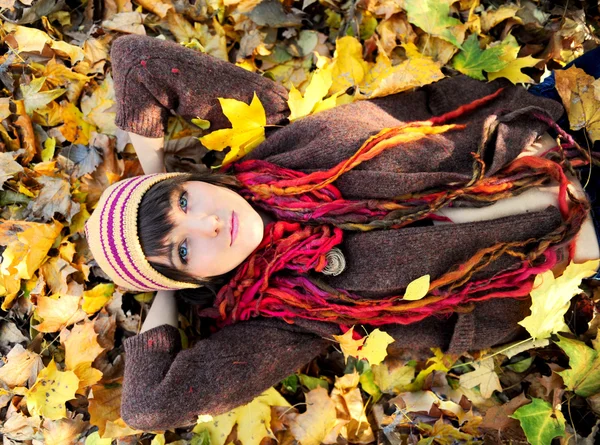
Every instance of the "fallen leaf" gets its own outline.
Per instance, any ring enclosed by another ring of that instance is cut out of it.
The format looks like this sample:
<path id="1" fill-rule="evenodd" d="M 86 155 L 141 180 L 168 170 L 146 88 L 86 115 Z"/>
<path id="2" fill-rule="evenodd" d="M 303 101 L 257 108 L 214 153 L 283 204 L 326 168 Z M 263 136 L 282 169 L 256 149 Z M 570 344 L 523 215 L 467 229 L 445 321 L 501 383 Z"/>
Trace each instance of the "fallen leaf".
<path id="1" fill-rule="evenodd" d="M 335 404 L 328 395 L 326 390 L 322 388 L 317 388 L 306 394 L 306 401 L 307 407 L 306 411 L 302 414 L 289 415 L 290 421 L 290 430 L 294 438 L 299 441 L 302 445 L 319 445 L 322 443 L 331 443 L 335 441 L 341 429 L 347 422 L 337 418 Z"/>
<path id="2" fill-rule="evenodd" d="M 402 45 L 406 52 L 407 59 L 398 65 L 392 66 L 391 61 L 384 52 L 380 52 L 375 65 L 370 67 L 359 87 L 361 96 L 371 98 L 380 97 L 394 94 L 438 81 L 444 77 L 439 65 L 428 57 L 422 55 L 414 44 L 408 43 Z"/>
<path id="3" fill-rule="evenodd" d="M 405 300 L 412 301 L 419 300 L 426 296 L 429 290 L 430 282 L 430 276 L 431 275 L 427 274 L 410 282 L 407 287 L 403 299 Z"/>
<path id="4" fill-rule="evenodd" d="M 385 362 L 378 365 L 372 366 L 373 377 L 375 382 L 382 392 L 392 394 L 396 393 L 399 388 L 409 385 L 415 376 L 415 368 L 401 363 L 395 363 L 395 366 Z"/>
<path id="5" fill-rule="evenodd" d="M 263 107 L 255 92 L 252 100 L 249 105 L 243 102 L 232 99 L 218 98 L 224 114 L 230 121 L 232 125 L 232 129 L 223 129 L 212 132 L 200 138 L 201 143 L 207 148 L 211 150 L 221 151 L 227 147 L 232 149 L 226 156 L 223 162 L 224 165 L 239 159 L 251 151 L 265 139 L 266 114 Z"/>
<path id="6" fill-rule="evenodd" d="M 522 83 L 534 83 L 533 79 L 521 71 L 522 68 L 533 67 L 539 63 L 541 59 L 536 59 L 530 56 L 519 58 L 517 58 L 520 48 L 520 47 L 515 38 L 509 34 L 500 45 L 504 49 L 501 59 L 507 62 L 507 65 L 501 70 L 494 72 L 488 72 L 488 80 L 492 81 L 497 78 L 503 77 L 509 79 L 513 84 Z"/>
<path id="7" fill-rule="evenodd" d="M 44 367 L 40 355 L 25 349 L 22 345 L 17 343 L 3 359 L 5 364 L 0 368 L 0 380 L 10 387 L 22 386 L 26 383 L 33 386 L 39 371 Z"/>
<path id="8" fill-rule="evenodd" d="M 332 79 L 331 72 L 326 69 L 319 69 L 313 73 L 310 81 L 303 96 L 292 84 L 288 99 L 288 105 L 291 111 L 289 118 L 290 122 L 310 114 L 318 103 L 322 101 L 327 94 L 332 84 Z"/>
<path id="9" fill-rule="evenodd" d="M 453 65 L 455 69 L 469 76 L 479 80 L 486 80 L 482 71 L 491 72 L 495 72 L 499 71 L 507 66 L 509 63 L 502 59 L 504 49 L 499 45 L 488 48 L 484 50 L 480 49 L 479 41 L 476 35 L 472 34 L 465 40 L 462 51 L 457 54 L 453 60 Z"/>
<path id="10" fill-rule="evenodd" d="M 561 98 L 567 112 L 571 130 L 579 130 L 585 128 L 592 141 L 600 140 L 600 82 L 593 77 L 585 73 L 582 69 L 573 66 L 566 70 L 557 70 L 555 74 L 556 82 L 556 88 Z"/>
<path id="11" fill-rule="evenodd" d="M 65 403 L 74 398 L 79 382 L 75 374 L 71 371 L 59 371 L 53 358 L 47 367 L 41 370 L 34 385 L 27 391 L 26 395 L 27 409 L 33 415 L 39 415 L 51 420 L 57 420 L 66 417 L 66 410 Z"/>
<path id="12" fill-rule="evenodd" d="M 450 17 L 450 7 L 454 0 L 405 0 L 405 8 L 409 22 L 417 26 L 427 33 L 446 40 L 459 48 L 462 42 L 457 36 L 454 28 L 462 24 L 460 20 Z"/>
<path id="13" fill-rule="evenodd" d="M 375 328 L 367 337 L 362 347 L 358 352 L 358 358 L 368 360 L 370 365 L 379 365 L 384 360 L 387 355 L 387 346 L 395 341 L 390 335 L 385 332 Z"/>
<path id="14" fill-rule="evenodd" d="M 91 367 L 92 363 L 104 349 L 97 342 L 97 335 L 94 329 L 94 322 L 88 320 L 81 324 L 75 325 L 71 331 L 65 329 L 60 332 L 60 341 L 65 350 L 65 365 L 67 370 L 71 370 L 76 374 L 79 379 L 79 391 L 98 382 L 102 377 L 102 372 Z"/>
<path id="15" fill-rule="evenodd" d="M 589 347 L 584 343 L 580 341 L 564 337 L 559 335 L 559 341 L 555 343 L 566 353 L 569 358 L 569 369 L 557 373 L 563 378 L 565 384 L 568 389 L 583 397 L 588 397 L 600 392 L 600 352 L 599 354 L 600 343 L 596 341 L 593 349 Z"/>
<path id="16" fill-rule="evenodd" d="M 83 421 L 83 414 L 78 414 L 74 419 L 68 419 L 53 420 L 45 419 L 43 423 L 43 427 L 42 431 L 45 445 L 61 445 L 75 443 L 80 434 L 89 426 L 87 422 Z"/>
<path id="17" fill-rule="evenodd" d="M 560 437 L 565 435 L 565 420 L 559 406 L 556 410 L 548 403 L 540 399 L 532 398 L 531 403 L 523 406 L 516 410 L 511 417 L 518 420 L 530 444 L 535 445 L 550 445 L 554 437 Z"/>
<path id="18" fill-rule="evenodd" d="M 242 445 L 259 445 L 263 439 L 268 437 L 275 438 L 270 428 L 271 418 L 271 406 L 290 406 L 288 402 L 276 391 L 272 388 L 270 388 L 249 403 L 207 421 L 203 421 L 203 416 L 200 416 L 199 423 L 194 427 L 193 431 L 199 434 L 204 431 L 208 431 L 211 445 L 224 445 L 233 427 L 237 424 L 237 436 Z"/>
<path id="19" fill-rule="evenodd" d="M 342 335 L 333 335 L 333 338 L 338 342 L 346 360 L 351 356 L 353 357 L 357 357 L 359 353 L 359 349 L 363 346 L 364 338 L 356 339 L 358 340 L 353 339 L 354 331 L 354 327 L 352 327 Z"/>
<path id="20" fill-rule="evenodd" d="M 82 309 L 90 315 L 98 311 L 111 299 L 114 292 L 114 284 L 110 283 L 100 283 L 90 290 L 84 292 L 83 299 Z"/>
<path id="21" fill-rule="evenodd" d="M 526 328 L 530 335 L 535 339 L 544 339 L 555 333 L 562 331 L 569 332 L 569 328 L 564 321 L 564 317 L 569 307 L 571 298 L 581 292 L 579 286 L 583 279 L 595 274 L 600 264 L 600 260 L 593 260 L 578 264 L 571 262 L 559 278 L 554 278 L 552 271 L 547 271 L 536 276 L 531 294 L 532 302 L 531 315 L 518 323 Z"/>
<path id="22" fill-rule="evenodd" d="M 49 297 L 39 297 L 36 309 L 36 314 L 44 320 L 34 327 L 40 332 L 57 332 L 63 328 L 76 323 L 84 319 L 88 315 L 78 307 L 82 296 L 62 295 L 56 299 Z"/>
<path id="23" fill-rule="evenodd" d="M 3 186 L 6 181 L 10 178 L 19 173 L 23 172 L 23 169 L 20 164 L 15 161 L 12 153 L 0 153 L 0 190 L 3 190 Z"/>
<path id="24" fill-rule="evenodd" d="M 481 425 L 482 428 L 487 428 L 500 431 L 514 426 L 518 426 L 518 422 L 514 418 L 510 417 L 518 408 L 530 402 L 528 398 L 522 393 L 515 397 L 503 405 L 491 407 L 486 412 Z"/>
<path id="25" fill-rule="evenodd" d="M 31 114 L 37 109 L 46 105 L 64 94 L 66 90 L 61 88 L 52 90 L 40 91 L 46 81 L 46 77 L 40 77 L 36 79 L 34 79 L 27 85 L 21 85 L 21 90 L 24 101 L 27 114 Z"/>
<path id="26" fill-rule="evenodd" d="M 341 377 L 337 377 L 332 391 L 330 397 L 336 407 L 338 419 L 342 419 L 347 421 L 340 432 L 343 437 L 347 438 L 350 443 L 356 443 L 367 444 L 373 442 L 375 438 L 372 430 L 366 415 L 366 411 L 360 390 L 358 386 L 360 375 L 355 371 L 351 374 L 346 374 Z"/>
<path id="27" fill-rule="evenodd" d="M 85 96 L 81 99 L 81 110 L 86 121 L 96 126 L 102 134 L 115 135 L 117 130 L 115 122 L 116 112 L 109 110 L 115 106 L 115 99 L 114 86 L 112 76 L 108 74 L 100 86 L 94 89 L 91 95 Z"/>
<path id="28" fill-rule="evenodd" d="M 102 22 L 102 27 L 109 30 L 133 34 L 146 35 L 145 29 L 143 25 L 145 14 L 133 11 L 129 12 L 121 12 L 115 15 L 110 19 Z"/>
<path id="29" fill-rule="evenodd" d="M 460 385 L 466 388 L 474 388 L 475 386 L 479 386 L 481 395 L 485 398 L 489 398 L 493 395 L 494 391 L 502 391 L 502 389 L 498 376 L 495 371 L 494 359 L 490 357 L 483 360 L 474 362 L 471 364 L 475 369 L 474 371 L 463 374 L 459 377 Z"/>
<path id="30" fill-rule="evenodd" d="M 62 115 L 64 122 L 63 126 L 58 127 L 65 139 L 74 144 L 80 144 L 87 145 L 90 140 L 91 133 L 96 130 L 95 126 L 85 120 L 82 112 L 71 102 L 64 102 L 61 104 L 62 108 Z"/>

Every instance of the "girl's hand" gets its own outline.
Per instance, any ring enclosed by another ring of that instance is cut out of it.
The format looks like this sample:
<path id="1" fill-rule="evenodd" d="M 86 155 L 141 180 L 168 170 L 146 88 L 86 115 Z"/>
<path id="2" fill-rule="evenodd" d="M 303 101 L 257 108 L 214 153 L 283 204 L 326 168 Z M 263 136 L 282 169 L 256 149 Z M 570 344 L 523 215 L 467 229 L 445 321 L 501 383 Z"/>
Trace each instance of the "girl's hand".
<path id="1" fill-rule="evenodd" d="M 164 137 L 156 138 L 149 138 L 130 132 L 128 132 L 131 141 L 145 174 L 160 173 L 165 173 L 166 171 L 164 163 Z"/>

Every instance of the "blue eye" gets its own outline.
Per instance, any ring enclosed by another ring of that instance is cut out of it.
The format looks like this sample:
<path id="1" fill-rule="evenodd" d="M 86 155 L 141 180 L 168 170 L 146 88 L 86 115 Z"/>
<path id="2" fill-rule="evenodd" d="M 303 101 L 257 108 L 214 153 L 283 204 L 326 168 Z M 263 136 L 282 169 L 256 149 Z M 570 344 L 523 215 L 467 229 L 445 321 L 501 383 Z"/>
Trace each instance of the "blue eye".
<path id="1" fill-rule="evenodd" d="M 185 210 L 187 207 L 187 201 L 186 192 L 182 192 L 179 198 L 179 205 L 181 209 L 185 211 Z"/>
<path id="2" fill-rule="evenodd" d="M 180 245 L 178 251 L 180 259 L 183 264 L 187 264 L 187 260 L 188 250 L 186 244 L 186 242 L 184 242 L 184 243 Z"/>

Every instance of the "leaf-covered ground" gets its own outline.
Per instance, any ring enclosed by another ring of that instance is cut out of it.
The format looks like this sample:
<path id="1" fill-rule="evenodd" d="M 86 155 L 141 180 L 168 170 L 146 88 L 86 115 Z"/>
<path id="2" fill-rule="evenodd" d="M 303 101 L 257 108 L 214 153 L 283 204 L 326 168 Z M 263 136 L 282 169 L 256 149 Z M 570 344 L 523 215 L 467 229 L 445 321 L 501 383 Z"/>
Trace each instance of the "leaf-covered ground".
<path id="1" fill-rule="evenodd" d="M 146 34 L 176 41 L 274 79 L 290 89 L 291 120 L 343 103 L 405 91 L 460 72 L 484 81 L 504 76 L 515 83 L 536 83 L 581 54 L 599 45 L 597 2 L 571 1 L 395 0 L 99 0 L 0 0 L 1 39 L 0 80 L 0 252 L 0 353 L 0 434 L 4 444 L 172 444 L 251 445 L 277 440 L 282 444 L 357 443 L 524 443 L 593 443 L 600 440 L 600 340 L 598 336 L 600 291 L 588 277 L 597 264 L 574 266 L 560 277 L 547 276 L 533 298 L 533 317 L 522 321 L 532 340 L 463 356 L 444 355 L 439 349 L 420 357 L 394 347 L 387 336 L 376 331 L 365 339 L 348 333 L 332 342 L 331 350 L 253 401 L 221 418 L 200 417 L 195 428 L 150 433 L 129 429 L 119 416 L 123 362 L 122 340 L 137 333 L 154 295 L 122 293 L 110 283 L 94 263 L 82 234 L 83 226 L 103 190 L 118 179 L 142 173 L 126 134 L 115 127 L 114 93 L 109 54 L 111 42 L 122 33 Z M 578 130 L 584 145 L 600 140 L 600 83 L 574 68 L 557 75 L 557 84 L 573 129 Z M 196 138 L 210 133 L 202 119 L 191 125 L 173 117 L 169 124 L 166 151 L 207 164 L 244 155 L 239 148 L 216 154 L 201 149 Z M 201 328 L 189 307 L 180 306 L 182 333 L 190 339 L 198 336 Z M 422 298 L 423 281 L 413 287 L 413 298 Z M 238 122 L 239 128 L 254 127 L 256 123 Z"/>

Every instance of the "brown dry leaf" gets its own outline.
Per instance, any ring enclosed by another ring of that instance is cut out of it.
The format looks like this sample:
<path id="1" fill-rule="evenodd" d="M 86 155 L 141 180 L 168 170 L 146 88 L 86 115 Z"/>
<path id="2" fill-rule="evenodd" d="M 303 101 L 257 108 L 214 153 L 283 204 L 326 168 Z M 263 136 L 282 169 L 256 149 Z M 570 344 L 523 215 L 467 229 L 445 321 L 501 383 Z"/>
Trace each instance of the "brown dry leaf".
<path id="1" fill-rule="evenodd" d="M 73 69 L 79 73 L 88 75 L 98 73 L 103 75 L 106 62 L 109 58 L 109 43 L 114 36 L 107 34 L 98 38 L 88 38 L 84 43 L 83 49 L 86 58 Z"/>
<path id="2" fill-rule="evenodd" d="M 319 445 L 322 443 L 335 443 L 338 435 L 348 421 L 337 418 L 335 402 L 328 396 L 326 389 L 319 387 L 306 394 L 307 411 L 303 414 L 289 413 L 290 423 L 290 429 L 295 439 L 299 441 L 302 445 Z"/>
<path id="3" fill-rule="evenodd" d="M 53 220 L 55 213 L 61 214 L 70 223 L 73 216 L 79 212 L 80 204 L 71 200 L 70 184 L 66 179 L 56 177 L 42 176 L 37 181 L 44 186 L 35 200 L 30 205 L 31 210 L 34 217 L 47 221 Z"/>
<path id="4" fill-rule="evenodd" d="M 40 271 L 49 287 L 52 294 L 63 294 L 67 293 L 69 284 L 68 284 L 67 279 L 69 275 L 78 271 L 61 257 L 53 257 L 41 266 Z"/>
<path id="5" fill-rule="evenodd" d="M 6 181 L 10 178 L 19 173 L 23 172 L 22 166 L 14 160 L 14 155 L 11 153 L 0 153 L 0 190 L 3 190 L 3 186 Z"/>
<path id="6" fill-rule="evenodd" d="M 392 50 L 400 44 L 415 43 L 418 37 L 412 27 L 408 22 L 405 14 L 395 14 L 388 19 L 382 20 L 377 26 L 376 31 L 379 36 L 379 42 L 386 55 L 390 56 Z"/>
<path id="7" fill-rule="evenodd" d="M 106 29 L 125 33 L 145 35 L 147 34 L 143 25 L 144 19 L 147 14 L 145 14 L 131 11 L 133 12 L 122 12 L 117 14 L 110 19 L 102 22 L 102 27 Z"/>
<path id="8" fill-rule="evenodd" d="M 22 443 L 33 440 L 39 426 L 39 418 L 25 416 L 21 412 L 9 409 L 9 411 L 4 422 L 0 424 L 0 433 L 6 438 L 14 440 Z M 14 442 L 9 445 L 17 445 Z"/>
<path id="9" fill-rule="evenodd" d="M 44 419 L 42 431 L 45 445 L 62 445 L 75 443 L 80 434 L 86 430 L 89 426 L 88 422 L 83 420 L 83 414 L 78 414 L 72 419 L 67 418 L 58 420 L 52 420 Z"/>
<path id="10" fill-rule="evenodd" d="M 502 405 L 489 408 L 486 412 L 481 425 L 482 428 L 487 428 L 500 431 L 505 429 L 517 427 L 519 426 L 519 421 L 510 417 L 518 408 L 530 402 L 523 392 L 516 397 L 512 399 L 508 402 Z"/>
<path id="11" fill-rule="evenodd" d="M 57 298 L 45 297 L 39 297 L 36 309 L 36 314 L 44 320 L 34 327 L 40 332 L 58 332 L 63 328 L 76 323 L 86 318 L 87 314 L 79 307 L 81 296 L 69 295 L 62 295 Z"/>
<path id="12" fill-rule="evenodd" d="M 4 364 L 0 369 L 0 380 L 10 387 L 22 386 L 26 383 L 31 386 L 35 382 L 37 374 L 44 367 L 42 361 L 41 357 L 37 354 L 25 349 L 21 344 L 16 344 L 3 360 Z"/>
<path id="13" fill-rule="evenodd" d="M 498 9 L 491 8 L 481 14 L 481 28 L 484 33 L 488 33 L 490 29 L 507 19 L 512 18 L 518 22 L 516 23 L 522 23 L 521 19 L 518 17 L 516 15 L 520 8 L 519 6 L 515 5 L 501 5 Z"/>
<path id="14" fill-rule="evenodd" d="M 25 149 L 25 154 L 21 163 L 26 165 L 34 159 L 34 157 L 38 156 L 41 151 L 36 143 L 36 140 L 31 119 L 29 115 L 27 114 L 24 100 L 13 100 L 16 109 L 14 113 L 18 116 L 13 125 L 18 129 L 20 140 L 21 148 Z"/>
<path id="15" fill-rule="evenodd" d="M 147 10 L 157 15 L 162 18 L 166 17 L 168 11 L 174 8 L 172 4 L 165 3 L 160 0 L 136 0 L 136 3 L 140 5 Z"/>
<path id="16" fill-rule="evenodd" d="M 555 74 L 556 78 L 556 88 L 562 100 L 567 112 L 571 129 L 578 130 L 585 128 L 592 141 L 600 140 L 600 81 L 585 73 L 582 69 L 573 66 L 566 70 L 557 70 Z"/>

